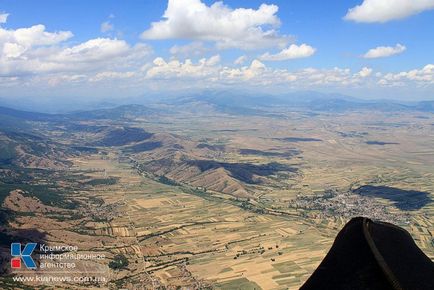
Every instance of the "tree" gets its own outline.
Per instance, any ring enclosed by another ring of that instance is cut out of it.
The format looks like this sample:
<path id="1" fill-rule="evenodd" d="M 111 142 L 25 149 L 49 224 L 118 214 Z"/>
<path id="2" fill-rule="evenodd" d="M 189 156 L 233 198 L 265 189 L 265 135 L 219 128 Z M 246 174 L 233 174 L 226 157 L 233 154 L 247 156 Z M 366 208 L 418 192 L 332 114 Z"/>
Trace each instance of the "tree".
<path id="1" fill-rule="evenodd" d="M 122 254 L 117 254 L 109 264 L 108 266 L 112 269 L 115 270 L 123 269 L 127 267 L 129 264 L 128 259 Z"/>

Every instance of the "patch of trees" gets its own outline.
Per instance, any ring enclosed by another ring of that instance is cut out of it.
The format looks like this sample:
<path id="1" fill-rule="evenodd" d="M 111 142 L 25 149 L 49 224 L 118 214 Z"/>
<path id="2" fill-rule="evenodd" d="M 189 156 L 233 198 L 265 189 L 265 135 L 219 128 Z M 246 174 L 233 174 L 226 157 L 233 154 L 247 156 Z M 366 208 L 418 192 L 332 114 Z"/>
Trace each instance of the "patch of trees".
<path id="1" fill-rule="evenodd" d="M 109 268 L 116 270 L 125 269 L 129 264 L 129 262 L 125 255 L 121 254 L 116 254 L 118 255 L 114 256 L 113 260 L 109 262 Z"/>

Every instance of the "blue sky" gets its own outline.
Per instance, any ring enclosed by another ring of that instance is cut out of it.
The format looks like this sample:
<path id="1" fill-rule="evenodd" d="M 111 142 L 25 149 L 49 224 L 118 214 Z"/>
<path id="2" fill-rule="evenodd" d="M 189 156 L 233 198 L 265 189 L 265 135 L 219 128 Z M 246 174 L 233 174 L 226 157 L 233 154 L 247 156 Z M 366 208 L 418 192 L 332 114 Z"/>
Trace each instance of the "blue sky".
<path id="1" fill-rule="evenodd" d="M 25 96 L 66 98 L 70 96 L 104 98 L 114 98 L 189 90 L 241 88 L 247 87 L 277 94 L 297 90 L 312 90 L 343 93 L 364 98 L 392 98 L 405 100 L 434 99 L 434 1 L 427 0 L 289 1 L 225 1 L 219 4 L 214 1 L 186 0 L 160 1 L 58 1 L 0 1 L 0 96 L 10 98 Z"/>

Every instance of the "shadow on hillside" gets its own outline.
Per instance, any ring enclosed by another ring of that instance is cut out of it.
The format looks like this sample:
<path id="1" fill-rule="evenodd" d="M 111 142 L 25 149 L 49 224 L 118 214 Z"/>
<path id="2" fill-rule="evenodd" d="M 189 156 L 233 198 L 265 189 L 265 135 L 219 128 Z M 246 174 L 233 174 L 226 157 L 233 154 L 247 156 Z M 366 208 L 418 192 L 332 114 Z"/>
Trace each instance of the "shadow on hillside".
<path id="1" fill-rule="evenodd" d="M 46 234 L 36 229 L 5 229 L 2 222 L 2 228 L 0 232 L 0 276 L 10 274 L 11 270 L 10 262 L 11 258 L 10 251 L 11 243 L 20 243 L 23 245 L 30 242 L 41 244 L 46 243 Z M 38 255 L 32 255 L 36 263 L 39 264 Z M 35 254 L 38 250 L 39 246 L 36 246 Z"/>
<path id="2" fill-rule="evenodd" d="M 261 176 L 270 176 L 275 174 L 278 172 L 297 172 L 297 168 L 282 164 L 274 162 L 259 165 L 247 163 L 233 163 L 219 162 L 211 160 L 191 160 L 187 162 L 191 165 L 198 167 L 201 172 L 214 169 L 223 168 L 229 171 L 232 177 L 239 180 L 249 184 L 258 184 L 259 182 L 253 179 L 254 175 Z"/>
<path id="3" fill-rule="evenodd" d="M 379 197 L 393 201 L 396 207 L 402 210 L 416 210 L 421 208 L 431 202 L 431 199 L 428 192 L 419 191 L 413 190 L 405 190 L 397 188 L 385 186 L 380 186 L 364 185 L 352 191 L 363 196 L 370 196 Z"/>

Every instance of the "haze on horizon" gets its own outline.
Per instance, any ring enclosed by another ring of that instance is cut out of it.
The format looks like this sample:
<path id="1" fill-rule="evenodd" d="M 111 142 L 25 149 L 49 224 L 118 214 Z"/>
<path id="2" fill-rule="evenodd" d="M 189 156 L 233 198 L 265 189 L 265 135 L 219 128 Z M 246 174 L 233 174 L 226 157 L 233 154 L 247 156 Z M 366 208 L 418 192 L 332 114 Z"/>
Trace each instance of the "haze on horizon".
<path id="1" fill-rule="evenodd" d="M 245 1 L 226 0 L 222 2 L 194 0 L 170 0 L 166 2 L 137 1 L 122 5 L 116 1 L 93 2 L 76 1 L 72 4 L 57 1 L 29 2 L 3 1 L 0 7 L 0 99 L 10 102 L 56 102 L 87 101 L 136 100 L 144 96 L 179 96 L 206 90 L 268 93 L 276 95 L 299 91 L 313 91 L 342 94 L 365 99 L 394 99 L 407 102 L 422 100 L 434 100 L 434 41 L 431 30 L 434 25 L 434 1 L 408 0 L 320 1 Z"/>

